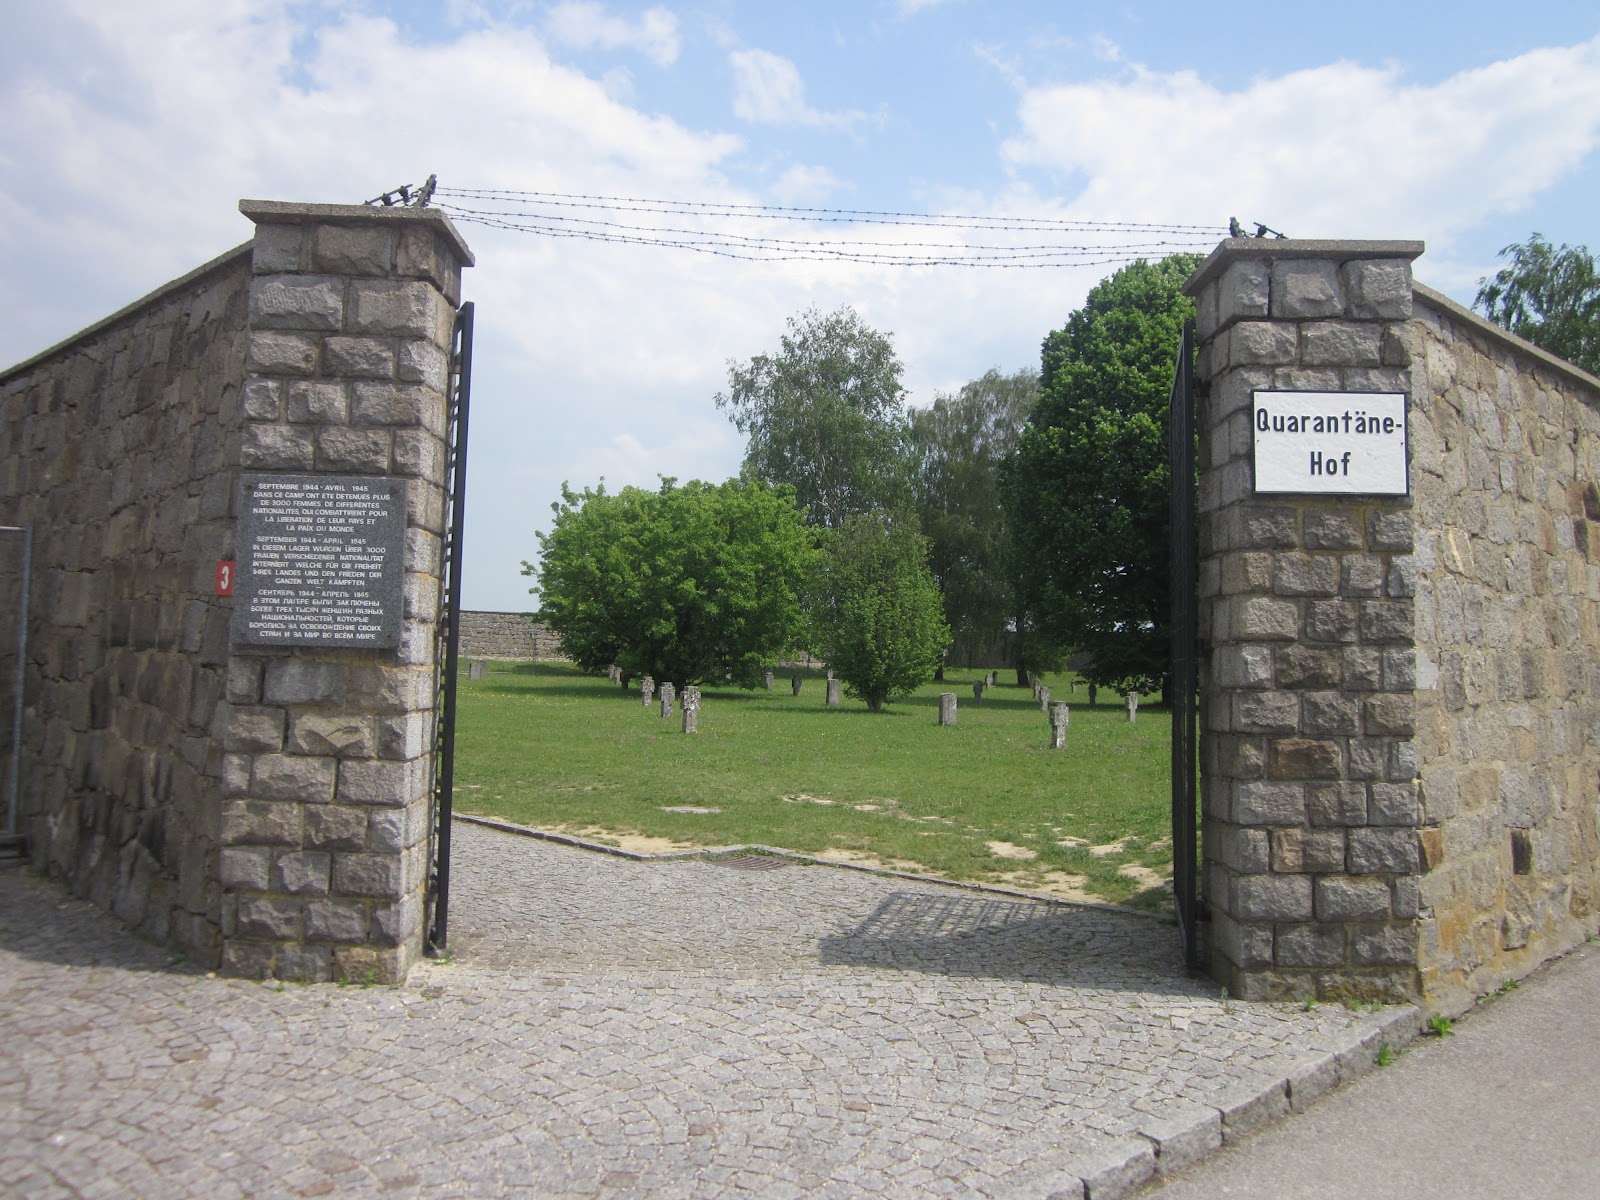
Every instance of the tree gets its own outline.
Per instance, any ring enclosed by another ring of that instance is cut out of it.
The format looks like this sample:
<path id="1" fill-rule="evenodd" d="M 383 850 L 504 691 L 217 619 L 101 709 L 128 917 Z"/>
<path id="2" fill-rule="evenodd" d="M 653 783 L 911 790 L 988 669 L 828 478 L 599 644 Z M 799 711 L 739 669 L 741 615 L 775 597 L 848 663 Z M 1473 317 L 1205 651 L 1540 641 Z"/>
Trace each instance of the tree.
<path id="1" fill-rule="evenodd" d="M 902 368 L 889 337 L 866 326 L 852 309 L 845 307 L 826 315 L 813 308 L 789 320 L 776 355 L 758 355 L 744 364 L 729 360 L 729 389 L 716 395 L 717 407 L 728 409 L 737 430 L 749 437 L 745 468 L 771 484 L 790 484 L 812 523 L 838 529 L 849 515 L 904 503 L 906 485 L 902 448 L 905 414 Z"/>
<path id="2" fill-rule="evenodd" d="M 931 407 L 911 412 L 910 438 L 915 508 L 930 545 L 930 565 L 939 586 L 957 653 L 977 653 L 1001 643 L 1016 629 L 1018 614 L 1011 537 L 1000 494 L 1001 465 L 1013 454 L 1038 396 L 1038 370 L 1026 367 L 1007 376 L 996 369 L 963 386 L 957 394 L 937 394 Z"/>
<path id="3" fill-rule="evenodd" d="M 1167 409 L 1181 327 L 1194 309 L 1180 288 L 1200 260 L 1181 254 L 1154 263 L 1136 260 L 1097 285 L 1063 328 L 1048 335 L 1043 346 L 1040 399 L 1008 473 L 1006 496 L 1020 555 L 1028 565 L 1043 624 L 1064 644 L 1088 656 L 1084 674 L 1097 685 L 1145 690 L 1164 685 L 1169 668 L 1168 508 Z"/>
<path id="4" fill-rule="evenodd" d="M 811 607 L 814 638 L 823 659 L 835 670 L 849 695 L 863 699 L 870 711 L 881 712 L 887 699 L 908 693 L 932 678 L 949 638 L 937 586 L 927 567 L 927 542 L 910 523 L 892 521 L 882 512 L 850 516 L 826 537 Z"/>
<path id="5" fill-rule="evenodd" d="M 612 495 L 602 486 L 576 494 L 564 485 L 552 530 L 539 535 L 540 563 L 523 565 L 524 574 L 536 574 L 542 619 L 558 634 L 572 659 L 588 671 L 615 663 L 629 676 L 648 675 L 682 685 L 720 679 L 730 669 L 741 683 L 752 687 L 761 667 L 803 637 L 802 591 L 816 561 L 814 538 L 794 503 L 792 491 L 743 477 L 717 485 L 694 481 L 681 486 L 665 478 L 656 492 L 630 487 Z"/>
<path id="6" fill-rule="evenodd" d="M 1495 323 L 1592 374 L 1600 374 L 1600 272 L 1586 246 L 1555 248 L 1535 231 L 1525 243 L 1505 246 L 1498 254 L 1512 263 L 1498 271 L 1492 280 L 1482 279 L 1473 305 Z"/>

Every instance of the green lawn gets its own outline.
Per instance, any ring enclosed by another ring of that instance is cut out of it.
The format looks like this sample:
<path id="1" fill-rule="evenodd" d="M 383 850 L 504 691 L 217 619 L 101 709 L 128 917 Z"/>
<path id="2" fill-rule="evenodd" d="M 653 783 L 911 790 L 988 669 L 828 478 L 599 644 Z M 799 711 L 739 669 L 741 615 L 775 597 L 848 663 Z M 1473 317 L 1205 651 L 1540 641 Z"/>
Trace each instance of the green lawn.
<path id="1" fill-rule="evenodd" d="M 1028 689 L 1008 685 L 1012 672 L 975 707 L 970 686 L 981 672 L 957 670 L 875 716 L 848 697 L 838 710 L 825 707 L 823 679 L 808 674 L 799 697 L 792 697 L 788 673 L 780 673 L 773 692 L 707 688 L 695 735 L 641 705 L 639 696 L 563 663 L 490 663 L 486 679 L 459 679 L 456 809 L 622 844 L 714 846 L 755 843 L 960 879 L 994 881 L 1152 908 L 1170 908 L 1170 894 L 1157 880 L 1170 877 L 1169 717 L 1147 697 L 1131 726 L 1120 698 L 1104 692 L 1092 709 L 1083 685 L 1072 695 L 1065 675 L 1047 678 L 1053 697 L 1073 704 L 1066 751 L 1050 751 L 1048 724 Z M 961 709 L 956 727 L 937 727 L 937 695 L 957 692 Z M 716 812 L 669 812 L 687 806 Z"/>

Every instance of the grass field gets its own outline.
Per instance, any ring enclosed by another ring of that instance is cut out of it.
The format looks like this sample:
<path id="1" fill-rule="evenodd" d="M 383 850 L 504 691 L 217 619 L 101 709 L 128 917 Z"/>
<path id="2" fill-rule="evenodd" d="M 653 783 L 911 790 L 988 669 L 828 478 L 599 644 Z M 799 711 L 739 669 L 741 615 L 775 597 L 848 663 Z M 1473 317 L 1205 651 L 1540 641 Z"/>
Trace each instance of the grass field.
<path id="1" fill-rule="evenodd" d="M 563 663 L 492 663 L 484 680 L 459 679 L 456 809 L 642 849 L 758 843 L 826 857 L 1160 909 L 1170 909 L 1169 724 L 1167 712 L 1148 697 L 1131 726 L 1120 698 L 1104 692 L 1092 709 L 1084 686 L 1071 694 L 1066 675 L 1046 679 L 1054 697 L 1072 703 L 1066 751 L 1050 751 L 1048 723 L 1027 689 L 1001 683 L 974 706 L 971 685 L 981 672 L 956 670 L 875 716 L 858 700 L 828 709 L 823 679 L 808 673 L 798 698 L 781 672 L 772 693 L 706 687 L 696 735 L 642 706 L 639 695 Z M 956 727 L 937 726 L 937 695 L 957 692 L 961 709 Z"/>

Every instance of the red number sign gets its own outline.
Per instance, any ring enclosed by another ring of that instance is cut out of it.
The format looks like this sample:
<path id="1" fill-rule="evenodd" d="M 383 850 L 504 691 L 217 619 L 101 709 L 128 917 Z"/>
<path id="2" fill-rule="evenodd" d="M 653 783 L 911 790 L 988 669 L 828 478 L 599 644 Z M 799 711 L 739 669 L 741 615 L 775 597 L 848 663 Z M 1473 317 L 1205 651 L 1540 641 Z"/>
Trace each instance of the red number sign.
<path id="1" fill-rule="evenodd" d="M 235 576 L 235 562 L 231 560 L 222 560 L 217 563 L 216 574 L 216 596 L 233 596 Z"/>

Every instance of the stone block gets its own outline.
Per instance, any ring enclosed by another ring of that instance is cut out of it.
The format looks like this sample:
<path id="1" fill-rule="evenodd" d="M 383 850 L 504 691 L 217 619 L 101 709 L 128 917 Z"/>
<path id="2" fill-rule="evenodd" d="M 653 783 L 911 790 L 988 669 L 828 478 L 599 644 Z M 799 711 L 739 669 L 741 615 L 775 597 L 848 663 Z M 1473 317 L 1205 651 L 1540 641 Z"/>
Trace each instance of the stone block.
<path id="1" fill-rule="evenodd" d="M 344 897 L 367 897 L 396 900 L 403 896 L 404 873 L 402 857 L 393 855 L 365 853 L 357 854 L 334 855 L 331 887 L 337 895 Z"/>
<path id="2" fill-rule="evenodd" d="M 1226 1087 L 1215 1096 L 1214 1102 L 1218 1107 L 1222 1120 L 1224 1144 L 1229 1144 L 1285 1115 L 1288 1110 L 1287 1081 L 1265 1086 L 1258 1081 L 1247 1080 Z"/>
<path id="3" fill-rule="evenodd" d="M 1383 873 L 1414 874 L 1420 870 L 1421 864 L 1418 835 L 1414 829 L 1402 827 L 1364 828 L 1352 828 L 1348 833 L 1347 865 L 1350 873 L 1358 875 Z"/>
<path id="4" fill-rule="evenodd" d="M 242 432 L 240 451 L 240 466 L 249 469 L 266 469 L 292 471 L 304 471 L 312 469 L 315 461 L 313 434 L 309 428 L 252 422 L 246 424 Z"/>
<path id="5" fill-rule="evenodd" d="M 1413 692 L 1382 693 L 1366 697 L 1363 703 L 1363 730 L 1370 736 L 1410 737 L 1414 734 L 1415 720 L 1415 701 Z"/>
<path id="6" fill-rule="evenodd" d="M 1310 920 L 1313 914 L 1311 877 L 1306 875 L 1269 875 L 1238 876 L 1231 881 L 1232 908 L 1235 919 L 1280 922 Z"/>
<path id="7" fill-rule="evenodd" d="M 1155 1174 L 1155 1155 L 1153 1147 L 1143 1138 L 1109 1138 L 1095 1145 L 1093 1149 L 1077 1155 L 1064 1164 L 1061 1182 L 1066 1188 L 1068 1197 L 1075 1195 L 1071 1187 L 1072 1182 L 1081 1181 L 1084 1199 L 1130 1197 Z M 1053 1198 L 1061 1195 L 1061 1188 L 1052 1186 L 1048 1194 Z"/>
<path id="8" fill-rule="evenodd" d="M 341 758 L 372 758 L 375 750 L 375 737 L 370 718 L 353 714 L 325 714 L 313 712 L 298 712 L 290 724 L 289 747 L 298 754 L 331 756 Z"/>
<path id="9" fill-rule="evenodd" d="M 1382 595 L 1386 569 L 1384 561 L 1380 556 L 1357 554 L 1344 555 L 1339 591 L 1343 595 L 1353 597 L 1376 597 Z"/>
<path id="10" fill-rule="evenodd" d="M 471 265 L 470 256 L 464 263 L 458 258 L 456 249 L 431 229 L 409 225 L 401 230 L 396 259 L 396 273 L 401 276 L 431 279 L 438 287 L 451 307 L 459 304 L 460 272 L 461 265 Z"/>
<path id="11" fill-rule="evenodd" d="M 1293 259 L 1273 262 L 1271 274 L 1271 314 L 1274 318 L 1294 320 L 1341 316 L 1344 311 L 1344 298 L 1337 264 L 1329 261 Z"/>
<path id="12" fill-rule="evenodd" d="M 1411 922 L 1387 922 L 1359 925 L 1354 929 L 1351 940 L 1352 959 L 1360 966 L 1406 966 L 1416 964 L 1418 939 L 1416 925 Z"/>
<path id="13" fill-rule="evenodd" d="M 427 751 L 431 736 L 431 720 L 423 713 L 385 714 L 377 718 L 377 756 L 387 760 L 407 760 L 421 757 Z"/>
<path id="14" fill-rule="evenodd" d="M 1279 595 L 1296 596 L 1332 596 L 1338 594 L 1340 566 L 1338 557 L 1326 555 L 1289 554 L 1278 554 L 1275 565 L 1274 589 Z"/>
<path id="15" fill-rule="evenodd" d="M 1360 717 L 1359 698 L 1341 692 L 1318 691 L 1304 693 L 1302 699 L 1302 718 L 1300 731 L 1308 735 L 1322 738 L 1351 736 L 1360 732 Z"/>
<path id="16" fill-rule="evenodd" d="M 1269 315 L 1270 279 L 1266 262 L 1259 259 L 1243 259 L 1230 264 L 1223 272 L 1219 280 L 1217 296 L 1217 319 L 1219 327 L 1225 327 L 1242 318 L 1264 318 Z"/>
<path id="17" fill-rule="evenodd" d="M 286 391 L 287 420 L 296 423 L 344 423 L 349 417 L 349 402 L 345 384 L 333 382 L 295 381 L 288 384 Z"/>
<path id="18" fill-rule="evenodd" d="M 1391 889 L 1383 878 L 1330 875 L 1316 880 L 1314 898 L 1317 920 L 1330 922 L 1387 919 L 1391 912 Z"/>
<path id="19" fill-rule="evenodd" d="M 337 472 L 366 473 L 388 473 L 390 466 L 390 432 L 383 429 L 357 429 L 338 426 L 318 428 L 316 435 L 315 465 L 318 470 Z"/>
<path id="20" fill-rule="evenodd" d="M 241 411 L 246 418 L 259 421 L 274 422 L 281 420 L 280 386 L 277 381 L 259 377 L 251 377 L 246 382 L 241 393 Z"/>
<path id="21" fill-rule="evenodd" d="M 1416 826 L 1421 822 L 1422 812 L 1416 785 L 1410 781 L 1398 783 L 1372 783 L 1369 787 L 1369 798 L 1367 824 L 1375 826 Z"/>
<path id="22" fill-rule="evenodd" d="M 275 856 L 272 869 L 272 891 L 305 896 L 326 896 L 329 888 L 331 857 L 327 852 L 288 851 L 279 853 Z"/>
<path id="23" fill-rule="evenodd" d="M 411 895 L 399 900 L 372 904 L 371 917 L 371 941 L 381 945 L 402 945 L 419 931 L 422 925 L 422 908 L 418 897 Z"/>
<path id="24" fill-rule="evenodd" d="M 1272 678 L 1279 688 L 1325 688 L 1338 686 L 1342 676 L 1342 657 L 1339 651 L 1298 645 L 1280 647 L 1274 652 Z"/>
<path id="25" fill-rule="evenodd" d="M 268 848 L 255 846 L 223 847 L 219 853 L 219 882 L 224 889 L 264 891 L 269 890 L 270 882 L 271 852 Z"/>
<path id="26" fill-rule="evenodd" d="M 1337 1086 L 1339 1082 L 1339 1071 L 1337 1057 L 1327 1052 L 1315 1052 L 1292 1064 L 1287 1073 L 1287 1083 L 1291 1110 L 1298 1113 L 1304 1111 L 1317 1100 Z"/>
<path id="27" fill-rule="evenodd" d="M 373 337 L 331 336 L 323 343 L 323 367 L 325 374 L 336 377 L 387 380 L 394 376 L 396 369 L 395 351 L 391 340 Z"/>
<path id="28" fill-rule="evenodd" d="M 253 761 L 250 784 L 252 799 L 292 801 L 309 804 L 327 803 L 332 799 L 336 775 L 337 759 L 284 754 L 260 754 Z"/>
<path id="29" fill-rule="evenodd" d="M 1396 557 L 1391 563 L 1386 578 L 1386 589 L 1389 596 L 1397 598 L 1410 598 L 1416 595 L 1419 575 L 1416 561 L 1410 556 Z"/>
<path id="30" fill-rule="evenodd" d="M 307 807 L 304 818 L 304 842 L 307 848 L 325 852 L 354 853 L 368 849 L 368 809 L 332 804 Z"/>
<path id="31" fill-rule="evenodd" d="M 1304 324 L 1300 331 L 1301 363 L 1307 366 L 1374 367 L 1382 364 L 1382 327 L 1377 324 L 1347 321 L 1323 321 Z"/>
<path id="32" fill-rule="evenodd" d="M 1408 600 L 1362 600 L 1360 604 L 1360 636 L 1364 643 L 1371 644 L 1394 643 L 1411 643 L 1415 638 L 1414 604 Z"/>
<path id="33" fill-rule="evenodd" d="M 1273 871 L 1284 874 L 1301 873 L 1315 874 L 1343 870 L 1346 853 L 1344 833 L 1338 829 L 1308 829 L 1301 827 L 1288 827 L 1271 830 L 1271 863 Z"/>
<path id="34" fill-rule="evenodd" d="M 306 902 L 304 909 L 304 925 L 306 941 L 315 942 L 361 943 L 366 940 L 368 919 L 367 906 L 361 902 L 333 899 L 318 899 Z"/>
<path id="35" fill-rule="evenodd" d="M 339 332 L 344 320 L 344 281 L 336 277 L 309 275 L 263 275 L 253 279 L 250 290 L 249 317 L 252 330 L 287 330 Z"/>
<path id="36" fill-rule="evenodd" d="M 1138 1127 L 1139 1135 L 1150 1141 L 1155 1152 L 1157 1173 L 1163 1175 L 1174 1174 L 1193 1164 L 1221 1146 L 1221 1114 L 1215 1108 L 1181 1099 L 1163 1102 L 1159 1116 L 1146 1116 Z"/>
<path id="37" fill-rule="evenodd" d="M 1327 780 L 1340 778 L 1341 757 L 1339 746 L 1335 741 L 1303 738 L 1274 738 L 1269 744 L 1268 777 L 1277 780 Z"/>
<path id="38" fill-rule="evenodd" d="M 447 335 L 449 326 L 443 319 L 444 302 L 439 293 L 425 282 L 410 280 L 356 280 L 350 286 L 350 315 L 348 327 L 351 332 L 444 340 L 441 330 Z"/>
<path id="39" fill-rule="evenodd" d="M 229 799 L 222 803 L 219 839 L 224 846 L 274 846 L 297 847 L 301 839 L 301 806 L 294 803 L 246 799 Z"/>
<path id="40" fill-rule="evenodd" d="M 252 272 L 257 275 L 286 273 L 299 270 L 304 265 L 303 256 L 306 229 L 302 225 L 257 225 L 252 242 Z"/>
<path id="41" fill-rule="evenodd" d="M 1294 601 L 1264 596 L 1252 596 L 1235 601 L 1233 610 L 1232 637 L 1241 640 L 1293 640 L 1299 635 L 1299 607 Z"/>
<path id="42" fill-rule="evenodd" d="M 1267 830 L 1244 828 L 1229 824 L 1219 824 L 1213 827 L 1208 826 L 1205 835 L 1205 842 L 1217 860 L 1239 874 L 1259 874 L 1267 872 L 1271 868 L 1269 836 Z"/>
<path id="43" fill-rule="evenodd" d="M 420 799 L 427 794 L 432 781 L 424 760 L 419 759 L 406 762 L 368 761 L 346 759 L 339 766 L 337 796 L 342 803 L 397 807 L 401 807 Z"/>
<path id="44" fill-rule="evenodd" d="M 1355 260 L 1343 264 L 1341 272 L 1350 316 L 1358 319 L 1377 320 L 1408 320 L 1413 310 L 1413 285 L 1411 264 L 1404 260 Z"/>
<path id="45" fill-rule="evenodd" d="M 389 273 L 394 251 L 394 232 L 391 228 L 323 225 L 315 228 L 312 263 L 314 269 L 338 275 L 385 276 Z"/>
<path id="46" fill-rule="evenodd" d="M 392 425 L 415 426 L 442 436 L 445 420 L 443 394 L 415 384 L 395 383 L 358 383 L 354 387 L 351 421 L 357 425 Z"/>
<path id="47" fill-rule="evenodd" d="M 1221 565 L 1221 582 L 1223 591 L 1234 595 L 1253 592 L 1265 592 L 1271 589 L 1273 574 L 1273 555 L 1262 551 L 1230 553 L 1224 556 Z"/>
<path id="48" fill-rule="evenodd" d="M 1358 783 L 1313 784 L 1307 791 L 1307 809 L 1312 825 L 1317 827 L 1346 828 L 1363 826 L 1366 820 L 1367 798 L 1365 785 Z"/>
<path id="49" fill-rule="evenodd" d="M 1409 509 L 1386 510 L 1376 509 L 1367 514 L 1367 536 L 1369 549 L 1397 553 L 1411 553 L 1414 547 L 1414 517 Z"/>
<path id="50" fill-rule="evenodd" d="M 394 473 L 401 475 L 435 481 L 443 479 L 445 470 L 445 447 L 441 439 L 425 429 L 403 428 L 394 431 Z"/>
<path id="51" fill-rule="evenodd" d="M 1297 513 L 1292 507 L 1271 505 L 1245 505 L 1236 509 L 1234 514 L 1238 524 L 1235 536 L 1236 548 L 1246 550 L 1267 550 L 1294 549 L 1298 547 Z"/>
<path id="52" fill-rule="evenodd" d="M 312 661 L 297 657 L 271 660 L 266 667 L 262 693 L 267 703 L 287 705 L 303 704 L 320 705 L 338 705 L 342 703 L 344 692 L 342 671 L 338 664 Z"/>
<path id="53" fill-rule="evenodd" d="M 1346 940 L 1344 927 L 1310 923 L 1279 925 L 1275 933 L 1274 957 L 1277 966 L 1288 968 L 1320 968 L 1342 966 L 1346 960 Z"/>
<path id="54" fill-rule="evenodd" d="M 1348 693 L 1378 691 L 1382 690 L 1382 652 L 1376 648 L 1348 647 L 1343 652 L 1343 688 Z"/>
<path id="55" fill-rule="evenodd" d="M 284 711 L 278 708 L 229 705 L 220 710 L 225 716 L 225 728 L 223 732 L 223 746 L 229 753 L 274 752 L 283 749 Z"/>
<path id="56" fill-rule="evenodd" d="M 1356 641 L 1359 610 L 1356 602 L 1342 599 L 1328 600 L 1312 600 L 1306 605 L 1304 629 L 1304 637 L 1306 641 L 1339 643 Z"/>
<path id="57" fill-rule="evenodd" d="M 447 390 L 449 379 L 449 361 L 445 350 L 429 341 L 421 339 L 405 339 L 400 341 L 396 374 L 401 381 L 420 384 L 443 396 Z"/>
<path id="58" fill-rule="evenodd" d="M 1337 510 L 1307 509 L 1303 516 L 1305 547 L 1312 550 L 1347 550 L 1360 549 L 1362 545 L 1362 531 L 1359 519 L 1356 514 Z"/>
<path id="59" fill-rule="evenodd" d="M 1299 730 L 1300 708 L 1298 694 L 1280 691 L 1238 692 L 1231 697 L 1235 731 L 1243 733 L 1295 733 Z"/>
<path id="60" fill-rule="evenodd" d="M 300 939 L 301 904 L 297 901 L 253 896 L 239 896 L 235 928 L 238 936 L 245 938 L 289 941 Z"/>
<path id="61" fill-rule="evenodd" d="M 274 958 L 274 976 L 282 980 L 311 983 L 321 983 L 330 982 L 332 978 L 332 955 L 329 947 L 294 944 L 279 947 Z"/>
<path id="62" fill-rule="evenodd" d="M 1286 365 L 1297 361 L 1297 332 L 1295 326 L 1267 321 L 1242 321 L 1231 329 L 1229 336 L 1229 365 L 1233 367 L 1260 365 Z"/>
<path id="63" fill-rule="evenodd" d="M 226 673 L 225 694 L 228 700 L 238 703 L 252 704 L 260 699 L 265 664 L 263 660 L 234 653 L 228 660 Z"/>
<path id="64" fill-rule="evenodd" d="M 1218 954 L 1243 970 L 1256 970 L 1273 965 L 1273 932 L 1271 926 L 1243 924 L 1221 911 L 1213 909 L 1211 935 Z"/>
<path id="65" fill-rule="evenodd" d="M 1273 682 L 1272 655 L 1270 647 L 1255 645 L 1228 645 L 1216 649 L 1212 655 L 1211 668 L 1218 683 L 1224 687 L 1259 688 L 1270 687 Z"/>

